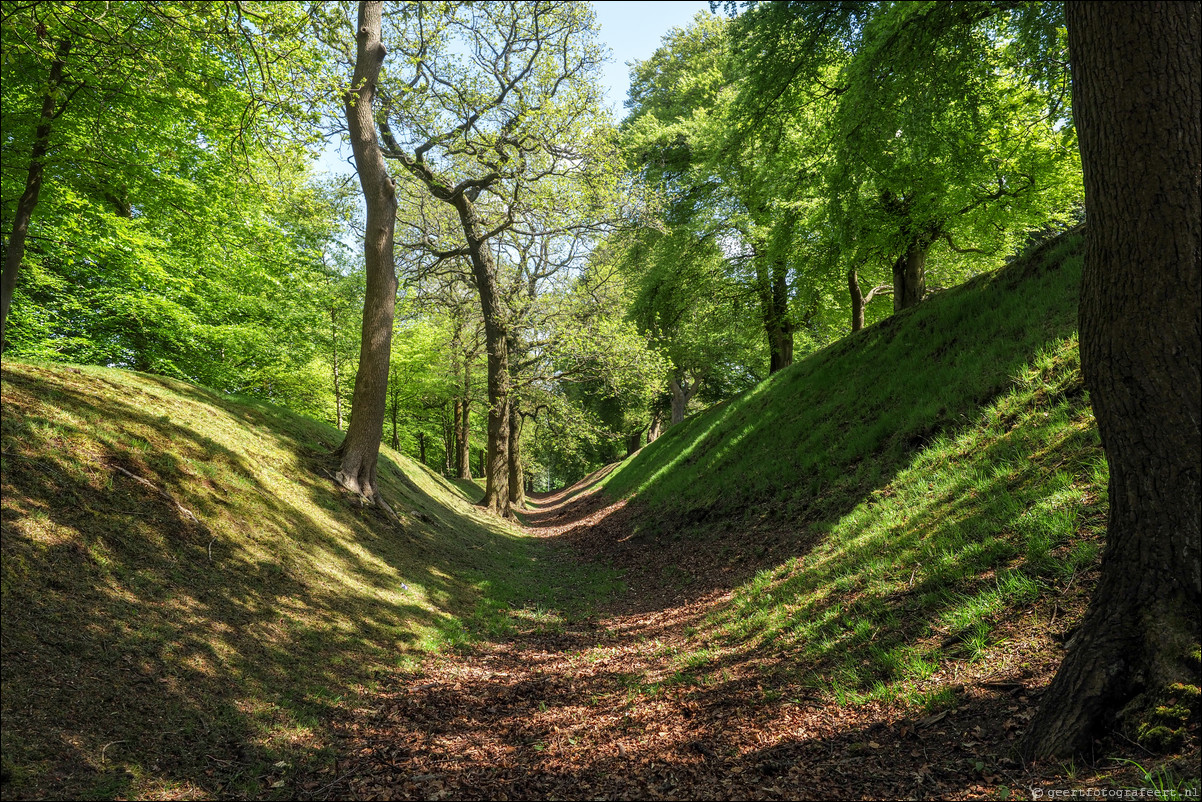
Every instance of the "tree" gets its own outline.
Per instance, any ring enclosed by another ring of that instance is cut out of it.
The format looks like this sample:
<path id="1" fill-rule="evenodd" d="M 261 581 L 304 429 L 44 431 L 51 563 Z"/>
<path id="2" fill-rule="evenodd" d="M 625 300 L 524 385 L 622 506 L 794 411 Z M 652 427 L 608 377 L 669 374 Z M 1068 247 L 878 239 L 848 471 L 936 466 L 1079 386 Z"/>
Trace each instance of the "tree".
<path id="1" fill-rule="evenodd" d="M 1199 466 L 1202 365 L 1202 203 L 1199 198 L 1202 163 L 1202 17 L 1198 3 L 1111 2 L 1070 4 L 1067 10 L 1074 90 L 1073 112 L 1079 132 L 1088 219 L 1080 317 L 1080 346 L 1083 371 L 1110 468 L 1108 530 L 1100 580 L 1087 612 L 1028 732 L 1027 750 L 1038 756 L 1088 753 L 1092 736 L 1116 725 L 1150 747 L 1162 746 L 1183 723 L 1159 718 L 1156 710 L 1183 685 L 1199 685 L 1198 626 L 1202 593 L 1199 498 Z"/>
<path id="2" fill-rule="evenodd" d="M 510 416 L 509 322 L 492 241 L 520 217 L 540 181 L 584 175 L 597 161 L 587 148 L 603 121 L 595 77 L 601 55 L 593 37 L 595 21 L 590 7 L 581 3 L 530 2 L 474 4 L 419 4 L 390 18 L 391 40 L 406 62 L 406 76 L 395 75 L 384 96 L 381 121 L 387 153 L 430 197 L 452 209 L 460 228 L 448 242 L 425 238 L 430 252 L 444 258 L 467 258 L 483 315 L 488 359 L 488 438 L 484 508 L 506 517 L 510 512 L 507 472 Z"/>
<path id="3" fill-rule="evenodd" d="M 345 438 L 336 451 L 341 463 L 336 478 L 343 486 L 391 512 L 377 491 L 376 478 L 378 454 L 383 432 L 397 286 L 393 247 L 397 203 L 393 179 L 389 176 L 377 135 L 373 106 L 386 51 L 381 39 L 382 7 L 380 0 L 363 0 L 359 3 L 354 76 L 343 97 L 350 139 L 366 207 L 364 242 L 366 284 L 360 352 L 350 421 Z"/>

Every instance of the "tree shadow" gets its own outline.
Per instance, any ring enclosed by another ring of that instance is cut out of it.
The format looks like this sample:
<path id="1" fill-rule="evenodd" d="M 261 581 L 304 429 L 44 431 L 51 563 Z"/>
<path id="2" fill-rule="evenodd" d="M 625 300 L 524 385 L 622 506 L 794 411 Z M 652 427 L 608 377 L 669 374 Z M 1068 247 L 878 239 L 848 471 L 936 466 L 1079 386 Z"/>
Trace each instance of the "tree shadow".
<path id="1" fill-rule="evenodd" d="M 518 536 L 474 513 L 467 502 L 431 495 L 438 481 L 425 475 L 411 478 L 388 456 L 381 460 L 381 484 L 404 521 L 395 527 L 314 470 L 337 437 L 333 430 L 266 404 L 246 406 L 185 383 L 141 375 L 121 378 L 102 370 L 5 365 L 3 377 L 3 721 L 6 791 L 37 796 L 120 796 L 151 791 L 238 796 L 266 794 L 301 764 L 328 759 L 323 725 L 341 699 L 432 643 L 458 636 L 477 605 L 501 608 L 512 602 L 512 588 L 498 590 L 484 579 L 522 567 L 529 556 Z"/>

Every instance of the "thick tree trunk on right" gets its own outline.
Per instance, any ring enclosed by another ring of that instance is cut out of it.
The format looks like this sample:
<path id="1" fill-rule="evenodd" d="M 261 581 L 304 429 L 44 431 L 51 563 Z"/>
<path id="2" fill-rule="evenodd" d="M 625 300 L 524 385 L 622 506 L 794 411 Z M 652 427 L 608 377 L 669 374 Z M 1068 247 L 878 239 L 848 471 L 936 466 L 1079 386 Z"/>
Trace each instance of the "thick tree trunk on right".
<path id="1" fill-rule="evenodd" d="M 1088 224 L 1080 310 L 1080 346 L 1083 372 L 1110 467 L 1110 514 L 1101 577 L 1086 615 L 1027 735 L 1026 748 L 1034 756 L 1088 754 L 1092 738 L 1116 728 L 1153 749 L 1164 745 L 1172 726 L 1153 710 L 1173 694 L 1171 685 L 1199 683 L 1197 657 L 1202 594 L 1198 456 L 1202 442 L 1199 422 L 1202 417 L 1202 203 L 1199 198 L 1202 169 L 1202 57 L 1199 50 L 1202 21 L 1198 3 L 1085 2 L 1069 4 L 1066 11 L 1072 55 L 1074 110 L 1084 170 Z"/>
<path id="2" fill-rule="evenodd" d="M 37 205 L 43 181 L 45 163 L 53 121 L 62 111 L 62 107 L 56 108 L 58 95 L 63 83 L 63 70 L 71 45 L 69 40 L 63 40 L 57 50 L 55 60 L 51 66 L 47 90 L 43 96 L 39 122 L 34 134 L 24 190 L 18 201 L 15 212 L 12 231 L 6 244 L 4 265 L 0 279 L 0 350 L 4 349 L 6 327 L 18 275 L 25 252 L 25 243 L 33 212 Z"/>
<path id="3" fill-rule="evenodd" d="M 374 0 L 359 3 L 356 63 L 351 87 L 344 96 L 349 135 L 366 206 L 366 225 L 364 237 L 366 286 L 359 364 L 356 376 L 351 414 L 345 438 L 338 450 L 341 462 L 336 478 L 345 487 L 386 508 L 376 491 L 376 466 L 383 430 L 397 284 L 394 261 L 393 240 L 397 204 L 393 185 L 378 142 L 372 110 L 372 102 L 385 53 L 381 37 L 382 2 Z"/>

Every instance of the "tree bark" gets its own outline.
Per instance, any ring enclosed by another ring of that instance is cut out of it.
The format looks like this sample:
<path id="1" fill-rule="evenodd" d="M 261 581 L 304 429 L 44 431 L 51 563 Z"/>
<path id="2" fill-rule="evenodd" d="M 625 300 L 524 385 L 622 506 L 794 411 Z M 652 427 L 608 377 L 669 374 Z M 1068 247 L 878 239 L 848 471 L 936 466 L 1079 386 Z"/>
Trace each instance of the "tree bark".
<path id="1" fill-rule="evenodd" d="M 521 461 L 522 457 L 520 443 L 523 419 L 515 404 L 511 401 L 510 406 L 508 452 L 508 484 L 509 502 L 512 509 L 517 510 L 525 507 L 525 489 L 524 474 Z"/>
<path id="2" fill-rule="evenodd" d="M 1027 734 L 1025 749 L 1034 757 L 1088 753 L 1092 737 L 1117 727 L 1138 741 L 1157 714 L 1152 713 L 1174 683 L 1199 684 L 1197 657 L 1202 578 L 1200 571 L 1199 467 L 1202 367 L 1202 207 L 1199 182 L 1202 169 L 1202 75 L 1199 38 L 1202 25 L 1198 3 L 1085 2 L 1069 4 L 1066 10 L 1072 59 L 1074 111 L 1084 171 L 1088 226 L 1079 316 L 1082 370 L 1110 467 L 1108 531 L 1100 578 L 1087 612 Z"/>
<path id="3" fill-rule="evenodd" d="M 688 404 L 695 395 L 700 385 L 700 381 L 695 380 L 690 384 L 684 379 L 680 379 L 673 377 L 670 382 L 670 388 L 672 396 L 671 405 L 671 426 L 680 423 L 685 416 Z"/>
<path id="4" fill-rule="evenodd" d="M 383 430 L 397 284 L 393 248 L 394 230 L 397 206 L 393 181 L 389 175 L 378 141 L 372 107 L 376 85 L 386 52 L 381 40 L 382 4 L 379 0 L 365 0 L 359 4 L 356 61 L 351 87 L 343 97 L 352 149 L 366 205 L 365 252 L 366 288 L 359 362 L 346 437 L 338 450 L 341 462 L 336 478 L 343 486 L 386 508 L 376 488 L 376 467 Z"/>
<path id="5" fill-rule="evenodd" d="M 626 436 L 626 456 L 628 457 L 634 454 L 642 445 L 644 429 L 640 429 L 631 433 Z"/>
<path id="6" fill-rule="evenodd" d="M 848 271 L 847 277 L 851 304 L 851 329 L 852 333 L 862 330 L 865 324 L 865 305 L 862 291 L 859 285 L 856 267 L 852 267 Z"/>
<path id="7" fill-rule="evenodd" d="M 910 308 L 921 302 L 925 294 L 925 264 L 930 243 L 925 237 L 914 237 L 909 241 L 905 253 L 898 257 L 893 266 L 893 299 L 895 312 Z"/>
<path id="8" fill-rule="evenodd" d="M 646 442 L 649 444 L 655 441 L 659 437 L 662 432 L 663 425 L 662 416 L 662 411 L 658 409 L 652 415 L 652 420 L 650 426 L 647 431 L 647 435 Z"/>
<path id="9" fill-rule="evenodd" d="M 51 66 L 47 90 L 43 96 L 39 122 L 34 134 L 24 190 L 17 204 L 12 231 L 6 244 L 3 270 L 0 276 L 0 352 L 4 349 L 6 342 L 6 328 L 17 278 L 23 259 L 28 231 L 33 212 L 37 205 L 44 177 L 45 158 L 48 151 L 53 120 L 62 112 L 62 108 L 56 108 L 58 94 L 63 82 L 63 70 L 71 45 L 69 40 L 64 39 L 59 44 L 54 61 Z"/>
<path id="10" fill-rule="evenodd" d="M 792 364 L 794 343 L 792 322 L 789 316 L 787 282 L 787 266 L 783 259 L 773 259 L 769 268 L 769 275 L 761 288 L 762 316 L 766 332 L 770 356 L 770 374 L 775 373 Z"/>
<path id="11" fill-rule="evenodd" d="M 508 358 L 508 327 L 496 278 L 496 269 L 483 227 L 473 203 L 465 192 L 452 199 L 461 221 L 468 248 L 474 281 L 480 300 L 485 332 L 489 407 L 487 453 L 485 470 L 486 488 L 481 504 L 492 513 L 510 518 L 508 471 L 509 419 L 509 400 L 510 382 Z"/>

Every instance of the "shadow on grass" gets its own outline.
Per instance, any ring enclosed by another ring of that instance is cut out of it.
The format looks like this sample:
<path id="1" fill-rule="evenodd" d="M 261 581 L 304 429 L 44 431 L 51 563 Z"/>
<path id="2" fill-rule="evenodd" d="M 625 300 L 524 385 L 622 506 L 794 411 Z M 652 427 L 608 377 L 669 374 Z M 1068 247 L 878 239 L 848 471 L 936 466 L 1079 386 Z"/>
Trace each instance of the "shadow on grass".
<path id="1" fill-rule="evenodd" d="M 528 579 L 532 545 L 444 495 L 432 476 L 408 477 L 391 457 L 381 459 L 381 486 L 405 522 L 395 528 L 315 472 L 321 451 L 337 443 L 336 431 L 266 404 L 244 405 L 194 386 L 155 377 L 5 364 L 3 415 L 3 742 L 6 795 L 105 797 L 159 793 L 271 796 L 298 765 L 324 761 L 323 723 L 339 700 L 435 645 L 461 641 L 480 609 L 497 616 L 539 587 Z"/>

